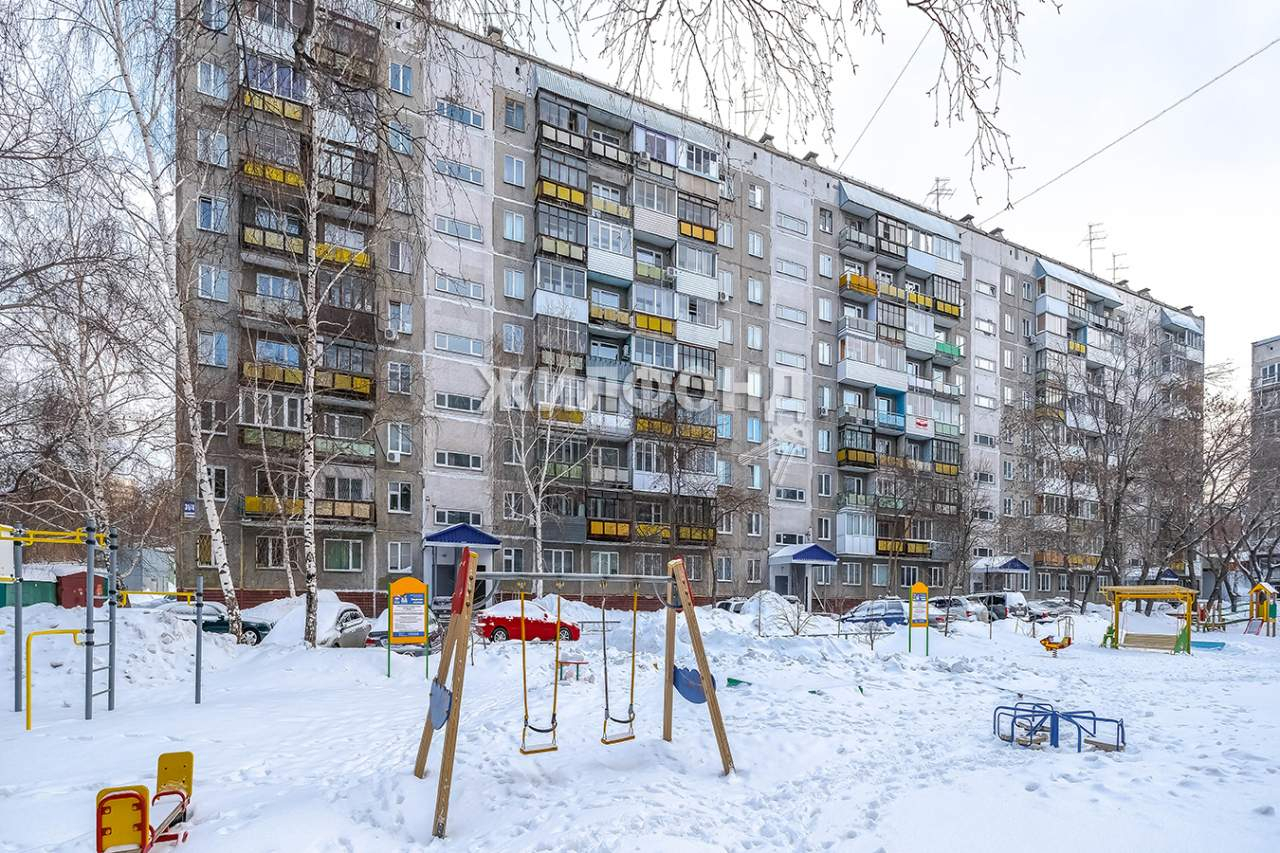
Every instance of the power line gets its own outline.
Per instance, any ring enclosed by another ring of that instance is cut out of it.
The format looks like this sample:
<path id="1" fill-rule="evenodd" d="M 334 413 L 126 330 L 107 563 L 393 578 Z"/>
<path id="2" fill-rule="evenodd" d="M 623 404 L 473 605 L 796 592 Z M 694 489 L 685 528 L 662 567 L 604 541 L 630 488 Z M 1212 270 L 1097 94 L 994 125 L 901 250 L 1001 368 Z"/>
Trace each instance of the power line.
<path id="1" fill-rule="evenodd" d="M 920 40 L 877 107 L 844 157 L 836 168 L 837 173 L 842 171 L 845 163 L 851 155 L 867 132 L 921 48 L 925 42 L 932 28 L 927 27 Z"/>
<path id="2" fill-rule="evenodd" d="M 1280 42 L 1280 37 L 1277 37 L 1199 86 L 1147 119 L 1031 191 L 1012 202 L 1003 210 L 997 212 L 980 223 L 983 227 L 992 220 L 1047 188 L 1168 113 L 1210 86 L 1244 65 Z"/>

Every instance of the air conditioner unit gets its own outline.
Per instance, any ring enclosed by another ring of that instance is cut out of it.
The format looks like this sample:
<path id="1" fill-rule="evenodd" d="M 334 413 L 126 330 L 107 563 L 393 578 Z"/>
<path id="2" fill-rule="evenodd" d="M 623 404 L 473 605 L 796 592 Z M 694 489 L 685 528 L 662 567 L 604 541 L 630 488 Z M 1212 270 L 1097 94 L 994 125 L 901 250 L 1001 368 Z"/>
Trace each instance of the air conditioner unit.
<path id="1" fill-rule="evenodd" d="M 831 410 L 829 407 L 821 406 L 817 408 L 817 417 L 827 417 L 831 415 Z"/>
<path id="2" fill-rule="evenodd" d="M 401 453 L 397 451 L 387 451 L 386 456 L 388 463 L 393 464 L 399 464 L 401 457 Z"/>
<path id="3" fill-rule="evenodd" d="M 399 331 L 393 328 L 388 328 L 384 330 L 384 338 L 388 341 L 394 341 L 398 339 Z"/>
<path id="4" fill-rule="evenodd" d="M 727 303 L 731 298 L 730 294 L 722 291 L 718 293 L 718 298 L 719 302 L 723 303 Z"/>
<path id="5" fill-rule="evenodd" d="M 638 162 L 645 164 L 650 163 L 652 158 L 648 151 L 642 151 L 638 153 Z"/>
<path id="6" fill-rule="evenodd" d="M 598 209 L 593 208 L 590 213 L 590 217 L 598 219 L 602 218 L 602 211 Z"/>
<path id="7" fill-rule="evenodd" d="M 667 280 L 675 280 L 677 273 L 677 268 L 673 266 L 667 266 L 664 271 L 664 278 Z"/>

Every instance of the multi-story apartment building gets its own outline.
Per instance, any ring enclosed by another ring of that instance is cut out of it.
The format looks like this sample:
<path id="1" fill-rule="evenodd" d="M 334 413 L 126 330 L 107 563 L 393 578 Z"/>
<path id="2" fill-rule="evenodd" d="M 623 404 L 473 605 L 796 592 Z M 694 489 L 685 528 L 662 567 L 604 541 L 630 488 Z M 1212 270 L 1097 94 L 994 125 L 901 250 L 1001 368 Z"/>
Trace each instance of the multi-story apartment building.
<path id="1" fill-rule="evenodd" d="M 1251 439 L 1251 493 L 1258 511 L 1280 515 L 1280 335 L 1252 343 L 1251 355 L 1251 398 L 1252 406 Z M 1280 547 L 1273 546 L 1256 549 L 1260 555 L 1269 551 L 1272 558 L 1267 576 L 1273 578 L 1280 573 L 1280 559 L 1273 559 Z M 1275 537 L 1268 537 L 1269 541 L 1274 542 Z"/>
<path id="2" fill-rule="evenodd" d="M 208 436 L 238 584 L 279 594 L 294 484 L 271 475 L 271 459 L 294 449 L 298 332 L 289 322 L 298 282 L 295 258 L 312 239 L 341 280 L 322 339 L 326 368 L 317 402 L 325 440 L 318 530 L 321 586 L 352 591 L 383 589 L 389 575 L 422 571 L 438 594 L 450 590 L 455 552 L 429 545 L 430 534 L 466 522 L 502 540 L 484 560 L 491 570 L 530 570 L 538 560 L 533 505 L 543 507 L 541 563 L 553 571 L 658 575 L 670 554 L 686 554 L 700 595 L 745 594 L 763 588 L 814 596 L 830 607 L 902 591 L 918 578 L 936 586 L 961 565 L 963 590 L 990 584 L 1055 595 L 1082 556 L 1039 549 L 1033 536 L 974 544 L 972 558 L 957 559 L 948 531 L 977 489 L 986 519 L 1034 516 L 1045 499 L 1027 486 L 1023 457 L 1002 436 L 1002 417 L 1022 407 L 1054 416 L 1069 389 L 1054 386 L 1047 369 L 1075 357 L 1104 371 L 1126 316 L 1167 328 L 1185 358 L 1202 362 L 1202 320 L 1013 243 L 822 167 L 813 155 L 800 158 L 597 83 L 505 46 L 497 32 L 484 38 L 436 26 L 429 40 L 411 12 L 387 5 L 362 22 L 330 15 L 321 30 L 349 55 L 358 46 L 375 114 L 395 116 L 374 134 L 316 119 L 293 83 L 288 19 L 246 15 L 197 36 L 209 56 L 184 79 L 180 135 L 191 155 L 209 133 L 225 133 L 223 172 L 201 188 L 182 231 L 184 264 L 222 283 L 192 308 L 190 321 L 213 356 L 202 379 L 211 421 L 230 424 Z M 324 209 L 309 234 L 270 201 L 297 191 L 290 151 L 323 149 Z M 184 585 L 207 559 L 201 521 L 187 519 L 179 564 Z M 793 565 L 769 556 L 811 542 L 839 557 L 836 565 Z M 982 573 L 967 577 L 972 559 L 986 560 Z M 273 77 L 251 70 L 275 62 Z"/>

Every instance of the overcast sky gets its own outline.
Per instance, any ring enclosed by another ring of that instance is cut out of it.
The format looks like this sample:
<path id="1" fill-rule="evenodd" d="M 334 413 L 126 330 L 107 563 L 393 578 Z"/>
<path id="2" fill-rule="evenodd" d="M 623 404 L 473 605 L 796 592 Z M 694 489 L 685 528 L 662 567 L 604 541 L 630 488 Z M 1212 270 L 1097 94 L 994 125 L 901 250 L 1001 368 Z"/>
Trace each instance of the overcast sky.
<path id="1" fill-rule="evenodd" d="M 1252 263 L 1276 250 L 1280 237 L 1280 49 L 1279 44 L 1078 171 L 987 225 L 1004 227 L 1009 238 L 1088 270 L 1090 253 L 1082 242 L 1089 222 L 1104 222 L 1105 247 L 1095 252 L 1095 272 L 1110 279 L 1113 252 L 1124 252 L 1120 277 L 1177 307 L 1189 305 L 1206 317 L 1207 361 L 1237 366 L 1237 387 L 1246 388 L 1250 341 L 1280 334 L 1280 280 L 1272 263 Z M 1063 0 L 1060 14 L 1051 5 L 1025 0 L 1020 76 L 1007 79 L 1000 115 L 1021 169 L 1015 174 L 1012 195 L 1016 199 L 1280 35 L 1280 3 L 1275 0 L 1123 0 Z M 972 212 L 979 222 L 1000 211 L 1006 198 L 1003 174 L 979 175 L 980 205 L 969 183 L 970 127 L 935 128 L 933 104 L 925 93 L 934 80 L 942 48 L 939 36 L 931 34 L 844 169 L 849 175 L 923 203 L 936 175 L 949 177 L 956 193 L 941 209 L 955 218 Z M 833 147 L 819 137 L 786 143 L 795 154 L 819 150 L 822 164 L 835 165 L 842 159 L 927 28 L 922 16 L 884 2 L 886 38 L 857 44 L 858 74 L 842 71 L 835 82 L 837 135 Z M 586 58 L 571 63 L 577 71 L 609 79 L 602 62 Z M 783 140 L 784 132 L 761 116 L 751 130 L 754 136 L 767 129 Z M 565 61 L 550 45 L 534 45 L 533 53 Z M 658 91 L 655 100 L 673 102 Z"/>

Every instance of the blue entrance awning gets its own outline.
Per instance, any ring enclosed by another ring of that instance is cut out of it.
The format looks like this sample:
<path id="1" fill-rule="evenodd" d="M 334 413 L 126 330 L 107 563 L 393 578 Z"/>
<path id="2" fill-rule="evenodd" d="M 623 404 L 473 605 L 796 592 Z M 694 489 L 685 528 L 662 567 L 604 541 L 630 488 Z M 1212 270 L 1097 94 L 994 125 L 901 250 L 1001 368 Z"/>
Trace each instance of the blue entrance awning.
<path id="1" fill-rule="evenodd" d="M 836 556 L 819 545 L 811 543 L 803 543 L 784 547 L 769 556 L 769 566 L 814 565 L 836 565 L 838 561 Z"/>
<path id="2" fill-rule="evenodd" d="M 971 574 L 984 574 L 990 572 L 1019 573 L 1028 573 L 1032 570 L 1028 565 L 1015 556 L 994 556 L 981 558 L 975 561 L 971 570 Z"/>
<path id="3" fill-rule="evenodd" d="M 468 547 L 478 550 L 496 550 L 501 544 L 500 540 L 466 523 L 459 523 L 423 537 L 424 545 L 431 546 L 460 547 Z"/>

